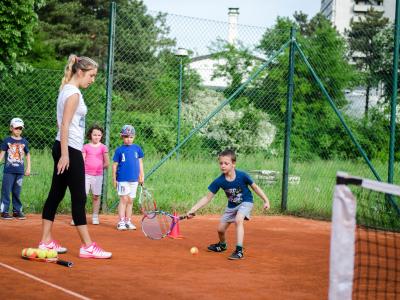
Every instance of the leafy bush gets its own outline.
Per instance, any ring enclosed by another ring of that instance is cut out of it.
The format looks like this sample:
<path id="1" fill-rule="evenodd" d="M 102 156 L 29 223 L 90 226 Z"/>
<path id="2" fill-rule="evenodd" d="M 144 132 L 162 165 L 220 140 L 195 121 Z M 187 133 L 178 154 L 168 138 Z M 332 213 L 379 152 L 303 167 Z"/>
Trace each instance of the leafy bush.
<path id="1" fill-rule="evenodd" d="M 251 104 L 233 111 L 228 104 L 216 115 L 200 130 L 200 134 L 206 138 L 207 144 L 212 145 L 213 151 L 216 152 L 226 147 L 233 148 L 238 152 L 245 153 L 253 153 L 259 151 L 270 150 L 270 146 L 274 140 L 276 132 L 275 126 L 269 122 L 269 118 L 267 114 L 257 109 Z M 221 102 L 223 98 L 222 95 L 212 91 L 200 91 L 197 96 L 197 101 L 186 105 L 184 112 L 184 119 L 194 127 L 195 127 L 203 121 Z M 234 101 L 246 101 L 245 97 Z"/>

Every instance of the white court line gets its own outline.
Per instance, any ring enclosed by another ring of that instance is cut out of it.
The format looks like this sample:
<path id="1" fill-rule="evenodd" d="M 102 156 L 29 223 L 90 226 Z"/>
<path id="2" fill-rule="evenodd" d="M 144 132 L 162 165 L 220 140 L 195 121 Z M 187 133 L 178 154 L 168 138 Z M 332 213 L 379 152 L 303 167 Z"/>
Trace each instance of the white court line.
<path id="1" fill-rule="evenodd" d="M 56 289 L 60 290 L 77 298 L 85 300 L 89 300 L 91 299 L 80 294 L 76 293 L 72 291 L 59 286 L 51 283 L 47 281 L 41 279 L 35 276 L 15 268 L 8 265 L 0 262 L 0 266 L 11 270 L 30 278 L 47 285 Z"/>

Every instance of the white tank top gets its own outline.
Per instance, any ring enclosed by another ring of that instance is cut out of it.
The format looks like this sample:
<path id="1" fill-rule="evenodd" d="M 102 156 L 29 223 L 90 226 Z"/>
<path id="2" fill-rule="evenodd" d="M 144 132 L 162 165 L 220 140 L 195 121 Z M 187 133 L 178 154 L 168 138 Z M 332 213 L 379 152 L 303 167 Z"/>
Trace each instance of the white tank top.
<path id="1" fill-rule="evenodd" d="M 79 103 L 75 113 L 72 119 L 69 127 L 68 138 L 68 146 L 81 151 L 83 147 L 84 142 L 85 126 L 85 117 L 87 113 L 87 107 L 84 102 L 81 92 L 78 88 L 70 84 L 66 84 L 62 89 L 59 94 L 57 102 L 57 119 L 58 131 L 57 135 L 56 140 L 60 141 L 60 135 L 61 125 L 65 104 L 66 100 L 71 96 L 75 94 L 79 94 Z"/>

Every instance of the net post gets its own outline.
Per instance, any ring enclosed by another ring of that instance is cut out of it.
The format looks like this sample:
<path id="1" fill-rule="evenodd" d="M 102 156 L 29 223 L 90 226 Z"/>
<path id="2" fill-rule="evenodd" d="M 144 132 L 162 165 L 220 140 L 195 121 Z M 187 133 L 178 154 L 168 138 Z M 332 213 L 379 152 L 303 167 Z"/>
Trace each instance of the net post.
<path id="1" fill-rule="evenodd" d="M 330 251 L 330 263 L 329 300 L 352 299 L 352 291 L 353 287 L 355 242 L 356 216 L 356 200 L 348 187 L 346 181 L 347 177 L 345 173 L 338 173 L 336 178 L 339 183 L 335 187 L 333 199 L 332 221 Z"/>

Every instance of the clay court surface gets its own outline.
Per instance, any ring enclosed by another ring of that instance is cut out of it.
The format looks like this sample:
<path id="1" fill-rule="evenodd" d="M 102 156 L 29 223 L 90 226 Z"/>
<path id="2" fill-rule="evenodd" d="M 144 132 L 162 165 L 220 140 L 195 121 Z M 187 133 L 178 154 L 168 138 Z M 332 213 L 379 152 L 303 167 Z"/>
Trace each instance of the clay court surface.
<path id="1" fill-rule="evenodd" d="M 234 247 L 234 225 L 228 229 L 228 251 L 223 253 L 206 252 L 207 245 L 217 241 L 216 228 L 219 220 L 219 216 L 199 216 L 191 220 L 180 222 L 180 232 L 184 237 L 181 241 L 168 238 L 157 241 L 147 239 L 140 230 L 119 232 L 114 228 L 118 217 L 109 215 L 101 217 L 101 225 L 88 225 L 94 240 L 108 251 L 114 252 L 111 260 L 79 259 L 78 254 L 80 243 L 75 228 L 69 225 L 70 216 L 57 215 L 54 230 L 54 237 L 69 249 L 67 254 L 60 255 L 61 259 L 73 261 L 75 266 L 69 268 L 49 263 L 42 263 L 22 260 L 20 256 L 21 248 L 37 246 L 41 230 L 41 215 L 28 215 L 28 220 L 0 220 L 0 280 L 7 299 L 142 299 L 146 297 L 150 299 L 326 299 L 328 291 L 330 223 L 291 217 L 273 216 L 253 217 L 251 221 L 245 224 L 245 259 L 238 261 L 231 261 L 227 259 Z M 191 255 L 189 249 L 196 245 L 200 250 L 198 255 Z M 139 224 L 140 216 L 135 216 L 134 223 Z"/>

